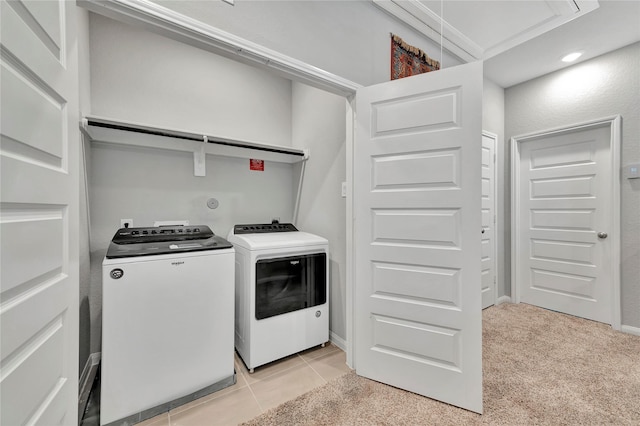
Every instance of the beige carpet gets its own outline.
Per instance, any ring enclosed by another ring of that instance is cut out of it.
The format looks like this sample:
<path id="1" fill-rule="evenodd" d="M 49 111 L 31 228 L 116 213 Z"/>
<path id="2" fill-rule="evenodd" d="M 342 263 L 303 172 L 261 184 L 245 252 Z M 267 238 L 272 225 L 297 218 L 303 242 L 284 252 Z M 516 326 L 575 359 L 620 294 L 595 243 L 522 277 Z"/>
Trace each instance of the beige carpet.
<path id="1" fill-rule="evenodd" d="M 503 425 L 640 425 L 640 337 L 616 332 L 606 325 L 549 311 L 523 304 L 503 304 L 483 311 L 484 416 L 479 415 L 360 377 L 352 373 L 340 377 L 319 388 L 281 405 L 248 422 L 245 426 L 330 425 L 471 425 L 480 424 Z"/>

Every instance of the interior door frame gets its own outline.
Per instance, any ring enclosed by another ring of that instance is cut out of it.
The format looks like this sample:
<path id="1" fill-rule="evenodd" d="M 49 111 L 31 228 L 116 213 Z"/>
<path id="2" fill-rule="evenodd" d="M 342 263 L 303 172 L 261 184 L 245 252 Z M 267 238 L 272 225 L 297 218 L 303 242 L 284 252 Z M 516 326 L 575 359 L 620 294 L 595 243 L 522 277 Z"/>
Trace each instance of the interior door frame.
<path id="1" fill-rule="evenodd" d="M 498 296 L 499 271 L 501 266 L 500 260 L 498 256 L 498 243 L 499 245 L 498 232 L 498 192 L 497 171 L 498 161 L 497 163 L 498 145 L 498 135 L 494 133 L 484 130 L 482 130 L 482 136 L 485 136 L 493 140 L 494 148 L 494 156 L 493 163 L 494 161 L 492 182 L 494 194 L 493 199 L 494 227 L 493 225 L 494 239 L 494 246 L 492 255 L 494 259 L 494 269 L 495 279 L 493 285 L 493 291 L 494 295 L 493 300 L 493 306 L 497 305 L 499 297 Z"/>
<path id="2" fill-rule="evenodd" d="M 606 126 L 610 126 L 610 143 L 609 158 L 612 176 L 610 189 L 612 194 L 612 211 L 609 236 L 612 240 L 610 261 L 615 265 L 611 268 L 612 298 L 611 296 L 612 328 L 616 330 L 621 330 L 621 302 L 620 277 L 621 273 L 620 244 L 621 240 L 620 221 L 621 208 L 620 203 L 620 174 L 621 115 L 603 118 L 512 137 L 510 141 L 511 147 L 511 283 L 511 295 L 514 303 L 520 303 L 520 292 L 517 280 L 519 264 L 518 254 L 521 250 L 521 240 L 517 221 L 520 216 L 520 178 L 521 144 L 543 136 L 554 136 L 592 128 Z"/>
<path id="3" fill-rule="evenodd" d="M 355 103 L 355 94 L 346 98 L 346 208 L 346 272 L 345 276 L 346 280 L 345 303 L 346 310 L 345 315 L 346 319 L 345 323 L 346 335 L 346 363 L 350 368 L 355 369 L 354 359 L 355 335 L 355 321 L 354 316 L 355 306 L 355 289 L 354 244 L 354 222 L 353 183 L 354 161 L 355 122 L 356 118 Z"/>

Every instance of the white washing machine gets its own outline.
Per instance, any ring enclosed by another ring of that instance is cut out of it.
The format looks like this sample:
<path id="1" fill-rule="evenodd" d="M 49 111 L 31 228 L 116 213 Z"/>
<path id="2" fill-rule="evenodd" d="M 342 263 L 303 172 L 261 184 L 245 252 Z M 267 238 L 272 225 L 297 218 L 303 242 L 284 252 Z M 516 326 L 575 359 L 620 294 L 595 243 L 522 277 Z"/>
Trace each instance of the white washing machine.
<path id="1" fill-rule="evenodd" d="M 235 274 L 236 279 L 235 306 L 235 348 L 251 373 L 257 367 L 317 345 L 324 345 L 329 339 L 329 273 L 328 269 L 329 249 L 327 240 L 319 236 L 299 231 L 291 224 L 274 224 L 235 225 L 226 238 L 235 245 L 236 253 Z"/>
<path id="2" fill-rule="evenodd" d="M 217 236 L 206 226 L 175 227 L 121 228 L 114 237 L 103 262 L 103 295 L 100 424 L 133 424 L 235 383 L 233 335 L 234 277 L 234 249 L 229 242 Z"/>

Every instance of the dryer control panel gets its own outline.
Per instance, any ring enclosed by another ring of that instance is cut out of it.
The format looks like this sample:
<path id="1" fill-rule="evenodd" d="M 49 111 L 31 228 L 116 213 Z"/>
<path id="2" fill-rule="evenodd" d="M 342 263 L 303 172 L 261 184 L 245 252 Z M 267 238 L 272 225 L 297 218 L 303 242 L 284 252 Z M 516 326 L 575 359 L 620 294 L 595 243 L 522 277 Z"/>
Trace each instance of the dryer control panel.
<path id="1" fill-rule="evenodd" d="M 268 224 L 258 224 L 236 225 L 234 227 L 234 234 L 236 235 L 258 233 L 290 232 L 296 232 L 298 231 L 293 224 L 289 223 L 272 223 Z"/>

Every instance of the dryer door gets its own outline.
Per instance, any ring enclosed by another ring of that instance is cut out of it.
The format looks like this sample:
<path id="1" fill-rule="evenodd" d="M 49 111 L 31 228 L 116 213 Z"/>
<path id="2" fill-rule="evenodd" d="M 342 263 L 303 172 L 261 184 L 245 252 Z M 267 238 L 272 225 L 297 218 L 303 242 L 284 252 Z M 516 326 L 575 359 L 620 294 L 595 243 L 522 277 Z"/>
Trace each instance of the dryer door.
<path id="1" fill-rule="evenodd" d="M 258 260 L 256 263 L 255 306 L 256 319 L 260 320 L 282 314 L 324 304 L 326 300 L 326 261 L 326 253 L 316 253 L 303 255 Z"/>

